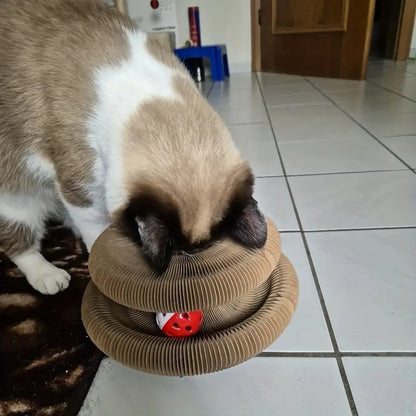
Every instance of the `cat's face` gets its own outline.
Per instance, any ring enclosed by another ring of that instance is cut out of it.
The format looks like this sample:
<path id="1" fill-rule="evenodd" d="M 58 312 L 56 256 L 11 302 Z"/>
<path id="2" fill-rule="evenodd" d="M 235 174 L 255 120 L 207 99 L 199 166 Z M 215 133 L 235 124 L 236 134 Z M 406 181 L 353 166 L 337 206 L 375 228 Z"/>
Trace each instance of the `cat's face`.
<path id="1" fill-rule="evenodd" d="M 205 207 L 198 206 L 192 198 L 173 198 L 166 192 L 157 187 L 142 186 L 140 192 L 129 201 L 121 216 L 121 224 L 126 234 L 134 241 L 141 246 L 144 254 L 152 267 L 161 272 L 167 268 L 173 254 L 182 252 L 191 253 L 205 248 L 214 240 L 227 236 L 244 245 L 251 248 L 261 248 L 265 243 L 267 235 L 267 225 L 264 217 L 257 207 L 257 203 L 252 197 L 253 178 L 250 172 L 246 177 L 236 183 L 228 195 L 223 195 L 214 202 L 212 191 L 206 190 L 211 196 L 210 203 L 201 195 L 201 204 L 209 204 Z M 224 187 L 218 184 L 218 192 Z M 188 206 L 183 205 L 187 200 Z"/>

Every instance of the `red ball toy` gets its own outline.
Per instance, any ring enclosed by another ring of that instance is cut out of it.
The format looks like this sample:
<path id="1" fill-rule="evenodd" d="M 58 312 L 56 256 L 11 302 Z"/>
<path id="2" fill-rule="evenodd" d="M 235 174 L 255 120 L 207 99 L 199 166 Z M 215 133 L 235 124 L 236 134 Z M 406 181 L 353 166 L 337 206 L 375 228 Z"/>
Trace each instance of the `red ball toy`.
<path id="1" fill-rule="evenodd" d="M 190 312 L 170 313 L 156 313 L 156 321 L 159 327 L 165 335 L 172 337 L 186 337 L 191 336 L 197 333 L 202 323 L 203 317 L 202 311 L 194 311 Z"/>

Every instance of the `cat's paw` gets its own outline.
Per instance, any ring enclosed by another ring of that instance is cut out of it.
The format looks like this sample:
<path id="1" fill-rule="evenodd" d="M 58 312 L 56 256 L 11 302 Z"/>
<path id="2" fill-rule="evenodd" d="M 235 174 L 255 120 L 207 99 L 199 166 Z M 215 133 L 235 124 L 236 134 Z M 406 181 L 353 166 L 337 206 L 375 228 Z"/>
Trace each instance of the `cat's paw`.
<path id="1" fill-rule="evenodd" d="M 64 270 L 56 267 L 50 263 L 46 263 L 36 270 L 32 271 L 27 277 L 28 281 L 34 289 L 45 295 L 53 295 L 61 291 L 65 290 L 68 286 L 71 278 L 69 274 Z"/>

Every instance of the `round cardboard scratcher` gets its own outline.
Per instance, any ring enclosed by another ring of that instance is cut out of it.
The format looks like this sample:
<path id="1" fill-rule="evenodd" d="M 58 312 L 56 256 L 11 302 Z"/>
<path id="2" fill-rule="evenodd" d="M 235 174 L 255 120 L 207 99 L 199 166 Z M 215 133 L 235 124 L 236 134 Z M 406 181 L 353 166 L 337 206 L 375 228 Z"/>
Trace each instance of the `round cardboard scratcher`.
<path id="1" fill-rule="evenodd" d="M 136 311 L 118 304 L 102 294 L 91 281 L 84 295 L 82 307 L 82 318 L 86 329 L 93 342 L 110 357 L 126 365 L 142 371 L 163 375 L 176 376 L 187 376 L 213 372 L 234 366 L 258 354 L 268 346 L 283 332 L 295 310 L 298 297 L 298 283 L 295 271 L 287 258 L 282 254 L 278 263 L 268 279 L 247 294 L 231 301 L 228 306 L 212 307 L 204 311 L 204 323 L 199 333 L 189 338 L 171 338 L 164 336 L 156 326 L 154 313 Z"/>
<path id="2" fill-rule="evenodd" d="M 174 255 L 168 268 L 163 274 L 159 274 L 148 265 L 138 245 L 131 242 L 117 229 L 110 228 L 103 232 L 92 248 L 89 258 L 89 269 L 94 283 L 101 292 L 115 302 L 138 310 L 152 312 L 156 311 L 161 312 L 203 310 L 228 303 L 232 300 L 240 297 L 263 283 L 275 268 L 280 256 L 280 236 L 274 224 L 268 219 L 268 237 L 265 245 L 261 250 L 249 249 L 228 238 L 218 241 L 200 253 L 189 255 Z"/>

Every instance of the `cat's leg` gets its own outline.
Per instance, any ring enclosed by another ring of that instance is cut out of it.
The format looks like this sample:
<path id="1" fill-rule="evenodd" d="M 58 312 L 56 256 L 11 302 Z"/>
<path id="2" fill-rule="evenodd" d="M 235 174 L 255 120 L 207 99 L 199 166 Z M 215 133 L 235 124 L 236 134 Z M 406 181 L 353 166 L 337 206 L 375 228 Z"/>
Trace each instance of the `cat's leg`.
<path id="1" fill-rule="evenodd" d="M 44 222 L 52 208 L 53 202 L 49 201 L 46 195 L 41 194 L 36 195 L 16 194 L 5 192 L 0 192 L 0 245 L 8 256 L 24 274 L 33 288 L 44 294 L 54 294 L 67 288 L 70 280 L 70 275 L 64 270 L 57 268 L 46 260 L 40 253 L 40 243 L 44 230 Z"/>
<path id="2" fill-rule="evenodd" d="M 62 202 L 74 225 L 79 231 L 89 253 L 93 244 L 99 236 L 110 224 L 109 217 L 105 202 L 105 193 L 103 181 L 105 177 L 103 164 L 99 158 L 95 155 L 95 159 L 86 157 L 82 160 L 74 159 L 73 164 L 77 166 L 77 170 L 69 169 L 71 165 L 66 161 L 57 165 L 58 172 L 56 185 Z"/>
<path id="3" fill-rule="evenodd" d="M 109 226 L 108 216 L 106 215 L 104 207 L 97 203 L 94 203 L 89 206 L 78 206 L 65 201 L 65 206 L 68 211 L 70 218 L 70 220 L 79 232 L 87 248 L 88 252 L 90 251 L 93 244 L 101 233 Z"/>
<path id="4" fill-rule="evenodd" d="M 12 260 L 25 275 L 32 287 L 43 294 L 53 295 L 68 288 L 71 277 L 65 270 L 58 268 L 46 260 L 39 251 L 38 245 L 35 245 L 20 253 L 10 256 Z"/>
<path id="5" fill-rule="evenodd" d="M 59 222 L 66 228 L 70 229 L 77 238 L 82 238 L 81 234 L 79 230 L 74 223 L 68 211 L 64 205 L 61 200 L 58 200 L 56 204 L 57 206 L 54 214 L 52 218 L 50 219 L 52 219 Z"/>
<path id="6" fill-rule="evenodd" d="M 72 218 L 69 214 L 68 212 L 67 212 L 63 220 L 63 226 L 70 229 L 74 235 L 78 238 L 82 238 L 81 232 L 80 232 L 78 228 L 75 224 Z"/>

